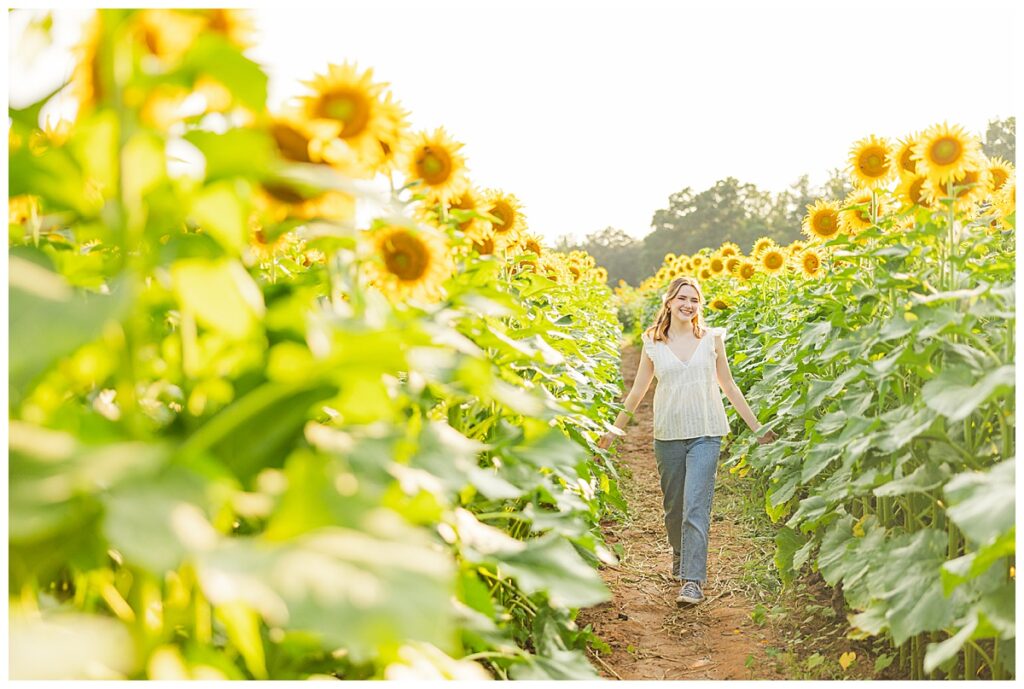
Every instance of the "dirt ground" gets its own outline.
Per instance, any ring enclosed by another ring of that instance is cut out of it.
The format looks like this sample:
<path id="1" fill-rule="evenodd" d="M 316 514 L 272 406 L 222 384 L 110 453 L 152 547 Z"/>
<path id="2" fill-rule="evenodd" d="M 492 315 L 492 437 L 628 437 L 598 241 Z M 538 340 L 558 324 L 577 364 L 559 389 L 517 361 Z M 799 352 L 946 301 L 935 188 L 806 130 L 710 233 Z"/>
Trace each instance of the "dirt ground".
<path id="1" fill-rule="evenodd" d="M 631 473 L 620 485 L 632 512 L 626 523 L 608 522 L 603 527 L 609 544 L 619 544 L 623 551 L 618 567 L 603 567 L 601 574 L 613 593 L 612 601 L 581 611 L 576 622 L 582 627 L 589 625 L 611 648 L 611 653 L 590 653 L 605 678 L 631 680 L 736 679 L 785 679 L 765 656 L 765 649 L 779 646 L 782 642 L 770 625 L 757 625 L 750 616 L 757 603 L 747 598 L 739 581 L 749 548 L 736 516 L 723 511 L 720 491 L 716 491 L 709 539 L 708 580 L 704 586 L 705 602 L 695 607 L 678 608 L 674 600 L 681 584 L 670 578 L 671 551 L 664 531 L 660 483 L 653 453 L 652 389 L 637 411 L 635 422 L 619 442 L 620 461 Z M 622 369 L 627 391 L 637 369 L 639 349 L 628 345 L 622 353 Z"/>

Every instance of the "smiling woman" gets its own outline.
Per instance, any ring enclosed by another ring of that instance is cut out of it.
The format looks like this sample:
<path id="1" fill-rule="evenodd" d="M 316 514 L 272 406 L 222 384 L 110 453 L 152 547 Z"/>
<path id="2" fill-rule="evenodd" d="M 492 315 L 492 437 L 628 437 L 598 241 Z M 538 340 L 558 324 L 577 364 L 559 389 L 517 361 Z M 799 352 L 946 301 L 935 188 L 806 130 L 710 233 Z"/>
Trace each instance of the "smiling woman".
<path id="1" fill-rule="evenodd" d="M 752 431 L 761 436 L 759 442 L 766 443 L 776 439 L 772 430 L 765 433 L 731 376 L 724 347 L 725 329 L 707 329 L 702 315 L 703 297 L 699 282 L 691 277 L 679 277 L 670 282 L 654 322 L 643 334 L 643 352 L 634 382 L 624 401 L 625 408 L 614 424 L 620 431 L 644 398 L 654 377 L 658 380 L 654 401 L 654 446 L 664 499 L 664 520 L 669 542 L 673 552 L 672 575 L 684 582 L 676 600 L 679 605 L 701 603 L 704 599 L 702 587 L 707 577 L 707 558 L 710 515 L 716 472 L 722 439 L 730 430 L 719 388 L 723 391 Z M 609 447 L 614 436 L 610 432 L 601 441 L 602 447 Z"/>

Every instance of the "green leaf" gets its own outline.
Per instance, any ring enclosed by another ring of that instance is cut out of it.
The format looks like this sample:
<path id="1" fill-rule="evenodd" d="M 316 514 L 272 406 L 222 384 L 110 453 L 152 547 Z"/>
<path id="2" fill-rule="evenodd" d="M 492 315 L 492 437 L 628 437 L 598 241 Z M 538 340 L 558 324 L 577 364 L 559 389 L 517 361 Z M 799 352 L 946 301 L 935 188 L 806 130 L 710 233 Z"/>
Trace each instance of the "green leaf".
<path id="1" fill-rule="evenodd" d="M 312 631 L 326 648 L 346 648 L 353 663 L 365 663 L 378 657 L 386 649 L 395 650 L 407 641 L 423 641 L 450 652 L 453 646 L 451 598 L 454 594 L 454 572 L 450 556 L 435 547 L 427 533 L 406 526 L 393 514 L 380 509 L 365 512 L 365 527 L 361 530 L 328 526 L 279 544 L 259 538 L 222 538 L 214 548 L 196 553 L 198 577 L 205 595 L 215 606 L 231 602 L 244 603 L 258 611 L 269 627 Z"/>
<path id="2" fill-rule="evenodd" d="M 242 190 L 236 185 L 225 181 L 206 186 L 193 200 L 191 214 L 202 229 L 210 234 L 226 249 L 233 255 L 238 255 L 248 242 L 247 209 L 241 197 Z"/>
<path id="3" fill-rule="evenodd" d="M 903 495 L 915 493 L 927 493 L 943 485 L 949 479 L 950 469 L 946 464 L 938 464 L 926 462 L 905 477 L 893 480 L 875 488 L 873 492 L 876 496 L 883 497 Z"/>
<path id="4" fill-rule="evenodd" d="M 84 344 L 99 337 L 106 325 L 121 318 L 128 308 L 126 293 L 116 284 L 109 295 L 82 292 L 71 288 L 61 276 L 22 254 L 12 253 L 9 259 L 9 390 L 13 400 L 26 392 L 31 381 L 58 360 Z"/>
<path id="5" fill-rule="evenodd" d="M 777 568 L 784 583 L 789 583 L 793 580 L 794 569 L 793 558 L 794 554 L 804 543 L 806 539 L 796 531 L 788 527 L 782 527 L 776 535 L 775 539 L 776 545 L 776 551 L 774 559 Z"/>
<path id="6" fill-rule="evenodd" d="M 921 392 L 928 406 L 947 417 L 951 421 L 958 421 L 964 419 L 980 406 L 991 399 L 1013 391 L 1014 383 L 1014 366 L 1006 365 L 991 371 L 979 380 L 975 380 L 968 369 L 962 366 L 944 369 L 940 375 L 923 386 Z"/>
<path id="7" fill-rule="evenodd" d="M 520 552 L 501 555 L 500 560 L 504 572 L 516 578 L 520 587 L 529 594 L 546 592 L 553 604 L 570 607 L 584 607 L 608 600 L 610 594 L 597 572 L 585 562 L 571 545 L 559 536 L 549 535 L 525 542 L 527 547 Z"/>
<path id="8" fill-rule="evenodd" d="M 273 143 L 265 132 L 248 129 L 232 129 L 220 134 L 202 130 L 194 130 L 185 134 L 184 138 L 199 149 L 206 161 L 205 174 L 207 181 L 212 181 L 234 177 L 261 178 L 269 168 L 274 154 Z"/>
<path id="9" fill-rule="evenodd" d="M 263 298 L 259 288 L 240 263 L 232 260 L 185 259 L 174 263 L 170 270 L 175 293 L 183 310 L 194 315 L 200 324 L 236 339 L 246 338 L 258 329 L 264 310 Z"/>
<path id="10" fill-rule="evenodd" d="M 224 625 L 228 638 L 241 654 L 248 669 L 255 679 L 262 680 L 268 679 L 263 645 L 260 633 L 258 614 L 246 605 L 236 602 L 228 602 L 217 606 L 214 613 Z"/>
<path id="11" fill-rule="evenodd" d="M 214 33 L 208 32 L 198 38 L 183 59 L 182 70 L 212 76 L 227 88 L 241 104 L 256 112 L 262 112 L 266 105 L 268 78 L 259 65 L 243 55 L 240 49 Z"/>
<path id="12" fill-rule="evenodd" d="M 1014 527 L 1015 489 L 1015 475 L 1014 458 L 1001 461 L 986 472 L 967 472 L 957 475 L 946 484 L 944 491 L 951 504 L 946 513 L 969 539 L 976 543 L 987 543 L 1003 535 Z"/>

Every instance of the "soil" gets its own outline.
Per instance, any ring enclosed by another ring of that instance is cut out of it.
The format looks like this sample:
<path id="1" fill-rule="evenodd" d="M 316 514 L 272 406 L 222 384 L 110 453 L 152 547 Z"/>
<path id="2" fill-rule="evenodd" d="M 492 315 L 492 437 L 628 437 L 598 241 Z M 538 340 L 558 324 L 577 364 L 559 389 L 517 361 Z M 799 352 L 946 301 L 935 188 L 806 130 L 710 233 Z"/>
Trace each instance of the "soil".
<path id="1" fill-rule="evenodd" d="M 786 646 L 772 625 L 755 622 L 751 615 L 761 601 L 754 600 L 742 579 L 745 564 L 750 558 L 751 544 L 738 515 L 723 511 L 725 493 L 716 489 L 709 540 L 708 579 L 703 588 L 706 600 L 698 606 L 676 607 L 675 598 L 681 584 L 670 577 L 671 551 L 664 531 L 661 490 L 653 452 L 653 392 L 649 391 L 625 437 L 619 440 L 619 462 L 624 474 L 620 487 L 631 509 L 625 522 L 609 521 L 602 525 L 608 543 L 621 551 L 619 565 L 603 567 L 601 574 L 614 596 L 610 602 L 581 611 L 576 622 L 582 628 L 589 624 L 611 649 L 611 653 L 591 650 L 591 655 L 604 678 L 629 680 L 736 679 L 786 679 L 778 664 L 768 659 L 764 650 Z M 627 391 L 638 366 L 640 349 L 628 345 L 622 351 L 622 373 Z"/>

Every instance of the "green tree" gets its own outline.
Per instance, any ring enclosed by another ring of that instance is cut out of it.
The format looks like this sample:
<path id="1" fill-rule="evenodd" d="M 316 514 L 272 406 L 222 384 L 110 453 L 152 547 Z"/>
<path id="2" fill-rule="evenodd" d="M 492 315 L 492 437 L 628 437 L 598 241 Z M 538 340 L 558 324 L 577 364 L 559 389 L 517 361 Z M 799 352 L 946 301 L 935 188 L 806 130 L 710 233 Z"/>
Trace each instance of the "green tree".
<path id="1" fill-rule="evenodd" d="M 1010 162 L 1015 162 L 1015 117 L 1010 117 L 1004 120 L 998 119 L 991 120 L 988 125 L 983 146 L 984 153 L 990 158 L 998 156 Z"/>

